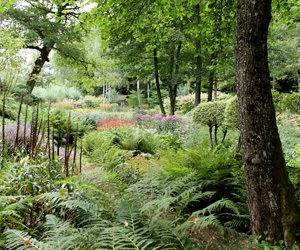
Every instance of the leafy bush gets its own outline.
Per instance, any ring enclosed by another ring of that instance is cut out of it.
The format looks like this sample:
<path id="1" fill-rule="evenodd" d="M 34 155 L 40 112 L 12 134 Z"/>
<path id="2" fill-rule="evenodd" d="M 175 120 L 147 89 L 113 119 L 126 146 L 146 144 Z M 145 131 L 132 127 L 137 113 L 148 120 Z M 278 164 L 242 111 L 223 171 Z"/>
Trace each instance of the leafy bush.
<path id="1" fill-rule="evenodd" d="M 30 124 L 27 124 L 26 128 L 26 132 L 25 129 L 25 125 L 23 124 L 19 124 L 19 137 L 17 143 L 16 140 L 17 130 L 18 126 L 16 121 L 12 123 L 10 122 L 5 125 L 5 142 L 7 149 L 7 154 L 11 154 L 15 152 L 15 150 L 28 149 L 30 144 L 30 139 L 31 131 Z M 0 140 L 2 140 L 2 132 L 1 130 L 0 136 Z M 1 142 L 0 147 L 1 151 L 3 146 L 3 145 Z M 39 140 L 41 140 L 41 135 L 39 135 Z"/>
<path id="2" fill-rule="evenodd" d="M 98 131 L 97 132 L 93 132 L 86 135 L 83 139 L 83 149 L 85 153 L 91 162 L 98 164 L 98 166 L 104 167 L 105 169 L 114 170 L 119 166 L 124 163 L 125 159 L 129 158 L 132 154 L 120 149 L 114 142 L 119 139 L 117 137 L 107 131 L 102 132 Z"/>
<path id="3" fill-rule="evenodd" d="M 166 117 L 163 114 L 153 115 L 139 113 L 134 115 L 133 119 L 140 125 L 146 128 L 154 128 L 161 132 L 174 132 L 180 125 L 186 123 L 181 118 L 175 115 L 173 115 Z"/>
<path id="4" fill-rule="evenodd" d="M 186 113 L 192 110 L 195 106 L 195 95 L 193 94 L 189 94 L 191 95 L 186 95 L 181 97 L 180 100 L 177 105 L 177 108 L 180 112 L 185 113 Z"/>
<path id="5" fill-rule="evenodd" d="M 296 92 L 293 92 L 289 94 L 287 93 L 282 93 L 273 90 L 272 93 L 274 106 L 277 113 L 280 113 L 285 110 L 288 110 L 292 112 L 299 113 L 300 111 L 300 93 Z"/>
<path id="6" fill-rule="evenodd" d="M 43 99 L 51 102 L 55 102 L 60 101 L 64 99 L 71 99 L 78 100 L 81 98 L 81 94 L 79 90 L 77 88 L 64 86 L 53 85 L 47 88 L 45 88 L 37 87 L 33 89 L 33 93 L 34 95 Z"/>
<path id="7" fill-rule="evenodd" d="M 229 128 L 238 128 L 239 124 L 238 119 L 238 111 L 237 100 L 237 96 L 231 98 L 228 102 L 225 109 L 225 115 L 224 113 L 225 118 L 224 123 L 224 127 Z"/>
<path id="8" fill-rule="evenodd" d="M 69 114 L 66 110 L 58 109 L 55 108 L 50 110 L 50 126 L 54 127 L 55 131 L 55 139 L 57 140 L 60 134 L 60 138 L 66 138 L 68 125 L 68 120 Z M 70 131 L 70 138 L 71 142 L 73 141 L 76 135 L 77 127 L 78 125 L 78 136 L 80 137 L 84 135 L 87 132 L 92 129 L 92 125 L 89 120 L 85 117 L 76 116 L 72 117 L 71 115 L 71 119 L 70 124 L 71 124 Z"/>
<path id="9" fill-rule="evenodd" d="M 79 120 L 83 120 L 86 121 L 87 124 L 90 124 L 94 127 L 102 121 L 108 118 L 107 115 L 104 114 L 97 111 L 92 111 L 89 109 L 80 109 L 76 110 L 73 110 L 72 115 L 72 117 L 78 117 Z"/>
<path id="10" fill-rule="evenodd" d="M 215 144 L 217 144 L 217 129 L 222 126 L 224 125 L 224 120 L 225 116 L 224 115 L 227 102 L 228 101 L 217 101 L 213 102 L 201 103 L 193 110 L 192 116 L 193 122 L 198 123 L 206 125 L 209 127 L 209 132 L 211 140 L 211 146 L 213 149 L 212 130 L 214 126 L 215 128 Z"/>
<path id="11" fill-rule="evenodd" d="M 16 120 L 18 115 L 19 103 L 12 98 L 10 97 L 6 97 L 5 106 L 5 118 L 8 118 L 12 120 Z M 0 115 L 2 118 L 2 112 L 3 100 L 3 96 L 0 96 L 0 104 L 1 110 Z"/>
<path id="12" fill-rule="evenodd" d="M 126 100 L 130 106 L 134 108 L 139 107 L 139 103 L 137 91 L 133 90 L 131 90 L 130 96 L 129 94 Z M 142 98 L 141 95 L 140 93 L 140 98 Z"/>

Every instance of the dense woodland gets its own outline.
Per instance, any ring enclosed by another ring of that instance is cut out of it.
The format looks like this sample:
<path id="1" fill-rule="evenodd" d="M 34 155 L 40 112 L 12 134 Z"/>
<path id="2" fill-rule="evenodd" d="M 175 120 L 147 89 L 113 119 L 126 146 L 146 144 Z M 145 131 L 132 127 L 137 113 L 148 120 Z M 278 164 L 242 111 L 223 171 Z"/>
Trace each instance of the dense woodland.
<path id="1" fill-rule="evenodd" d="M 51 0 L 5 0 L 0 2 L 0 232 L 0 249 L 41 249 L 45 250 L 62 249 L 94 250 L 99 249 L 187 249 L 300 249 L 300 3 L 295 0 L 278 1 L 222 0 L 162 0 L 158 1 L 90 0 L 85 1 Z"/>

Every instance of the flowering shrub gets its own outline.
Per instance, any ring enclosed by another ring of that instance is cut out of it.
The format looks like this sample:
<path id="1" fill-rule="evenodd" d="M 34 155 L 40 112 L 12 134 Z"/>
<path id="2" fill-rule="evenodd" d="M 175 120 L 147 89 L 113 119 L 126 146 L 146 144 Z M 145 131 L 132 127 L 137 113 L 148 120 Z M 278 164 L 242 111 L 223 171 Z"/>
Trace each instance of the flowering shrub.
<path id="1" fill-rule="evenodd" d="M 98 124 L 97 129 L 104 130 L 110 130 L 118 128 L 126 128 L 133 127 L 137 125 L 136 123 L 130 120 L 128 120 L 121 118 L 114 118 L 110 117 L 102 121 Z"/>
<path id="2" fill-rule="evenodd" d="M 5 126 L 5 143 L 9 154 L 13 153 L 13 150 L 16 148 L 20 149 L 22 147 L 28 148 L 30 144 L 30 140 L 31 128 L 30 124 L 27 124 L 25 133 L 25 137 L 24 135 L 24 131 L 25 127 L 23 124 L 19 124 L 19 136 L 18 141 L 16 146 L 16 142 L 17 126 L 17 122 L 13 122 L 15 123 L 7 123 Z M 0 148 L 2 151 L 2 133 L 0 133 L 0 139 L 1 141 Z M 39 136 L 39 141 L 41 138 L 41 136 Z"/>
<path id="3" fill-rule="evenodd" d="M 159 131 L 168 132 L 174 132 L 179 125 L 183 123 L 185 123 L 181 118 L 175 115 L 173 115 L 166 117 L 162 114 L 153 115 L 145 114 L 146 115 L 140 114 L 136 114 L 135 116 L 134 114 L 134 119 L 138 124 L 143 126 L 147 128 L 155 128 Z"/>
<path id="4" fill-rule="evenodd" d="M 192 110 L 195 106 L 195 95 L 193 94 L 189 94 L 191 95 L 186 95 L 181 97 L 179 103 L 178 102 L 177 107 L 180 111 L 180 112 L 185 113 L 186 113 Z"/>
<path id="5" fill-rule="evenodd" d="M 73 109 L 71 108 L 73 107 L 71 103 L 67 102 L 58 102 L 53 105 L 57 108 L 69 109 Z"/>
<path id="6" fill-rule="evenodd" d="M 105 104 L 101 103 L 100 102 L 99 107 L 105 109 L 105 108 L 109 108 L 110 104 L 106 103 Z"/>

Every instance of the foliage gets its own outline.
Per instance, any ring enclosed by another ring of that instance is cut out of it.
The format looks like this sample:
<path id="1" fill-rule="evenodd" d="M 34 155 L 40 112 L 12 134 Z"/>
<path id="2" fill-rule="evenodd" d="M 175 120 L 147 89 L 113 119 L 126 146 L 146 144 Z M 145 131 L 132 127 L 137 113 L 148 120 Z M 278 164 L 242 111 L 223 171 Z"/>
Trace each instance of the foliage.
<path id="1" fill-rule="evenodd" d="M 178 103 L 177 104 L 177 108 L 180 112 L 184 114 L 192 110 L 195 106 L 195 96 L 194 94 L 190 94 L 190 95 L 181 96 L 181 97 Z"/>
<path id="2" fill-rule="evenodd" d="M 50 125 L 54 128 L 55 132 L 55 139 L 62 138 L 66 138 L 68 125 L 68 112 L 64 110 L 55 108 L 54 108 L 50 110 Z M 75 137 L 77 129 L 77 125 L 78 127 L 78 136 L 82 136 L 88 131 L 92 129 L 92 125 L 89 120 L 85 117 L 76 116 L 72 117 L 71 115 L 70 139 L 72 141 L 73 141 Z"/>
<path id="3" fill-rule="evenodd" d="M 17 84 L 21 81 L 21 74 L 24 73 L 24 60 L 23 56 L 19 52 L 23 47 L 25 41 L 21 32 L 16 38 L 12 34 L 12 30 L 1 27 L 0 30 L 0 72 L 1 76 L 0 81 L 0 89 L 2 93 L 5 88 L 7 91 L 11 91 L 15 86 Z"/>
<path id="4" fill-rule="evenodd" d="M 224 115 L 225 117 L 224 123 L 224 127 L 229 128 L 238 128 L 239 124 L 238 119 L 238 113 L 237 100 L 237 96 L 236 96 L 232 98 L 228 101 L 228 102 L 226 106 Z"/>
<path id="5" fill-rule="evenodd" d="M 5 118 L 8 118 L 12 120 L 16 120 L 18 115 L 19 104 L 14 98 L 10 97 L 6 97 L 5 108 Z M 1 108 L 3 105 L 3 97 L 4 96 L 0 95 L 0 102 Z M 0 116 L 2 116 L 2 112 L 1 111 Z"/>
<path id="6" fill-rule="evenodd" d="M 227 103 L 227 101 L 215 101 L 213 102 L 201 103 L 193 110 L 192 114 L 192 118 L 193 122 L 203 124 L 209 126 L 209 130 L 211 145 L 212 150 L 213 148 L 212 129 L 215 128 L 214 138 L 215 142 L 216 146 L 218 144 L 217 135 L 217 131 L 219 127 L 223 127 L 223 133 L 224 131 L 223 140 L 226 134 L 227 130 L 227 129 L 224 125 L 224 121 L 225 115 L 224 117 L 225 110 Z"/>
<path id="7" fill-rule="evenodd" d="M 30 124 L 27 124 L 26 131 L 25 130 L 25 125 L 23 124 L 19 124 L 19 128 L 17 122 L 15 121 L 16 122 L 11 122 L 6 124 L 5 129 L 5 143 L 7 148 L 6 149 L 8 154 L 11 154 L 15 152 L 15 150 L 28 150 L 30 145 L 31 135 L 31 128 Z M 19 129 L 19 137 L 17 143 L 16 140 L 17 129 Z M 38 139 L 41 140 L 41 135 L 38 135 Z M 0 140 L 2 140 L 2 132 L 0 135 Z M 2 151 L 2 145 L 1 143 L 0 148 Z"/>
<path id="8" fill-rule="evenodd" d="M 79 90 L 77 88 L 64 86 L 53 85 L 47 88 L 37 87 L 33 90 L 33 94 L 38 97 L 46 101 L 55 102 L 61 101 L 64 99 L 69 99 L 78 100 L 81 98 L 81 94 Z"/>
<path id="9" fill-rule="evenodd" d="M 127 128 L 136 126 L 136 125 L 133 121 L 124 119 L 122 118 L 118 119 L 111 117 L 108 118 L 102 121 L 97 125 L 97 129 L 100 130 L 109 130 L 119 128 Z"/>
<path id="10" fill-rule="evenodd" d="M 175 131 L 180 125 L 186 123 L 179 116 L 173 115 L 166 117 L 162 114 L 156 115 L 152 115 L 140 113 L 136 114 L 135 114 L 133 119 L 141 126 L 142 126 L 146 128 L 154 128 L 161 132 L 175 132 Z"/>
<path id="11" fill-rule="evenodd" d="M 73 109 L 72 111 L 72 115 L 70 116 L 78 117 L 79 120 L 84 120 L 88 123 L 86 124 L 90 124 L 94 127 L 104 120 L 107 119 L 107 115 L 99 112 L 97 110 L 85 109 Z"/>
<path id="12" fill-rule="evenodd" d="M 278 114 L 286 110 L 297 113 L 299 114 L 300 106 L 300 93 L 294 92 L 290 93 L 282 93 L 273 90 L 272 93 L 274 106 L 277 113 Z"/>

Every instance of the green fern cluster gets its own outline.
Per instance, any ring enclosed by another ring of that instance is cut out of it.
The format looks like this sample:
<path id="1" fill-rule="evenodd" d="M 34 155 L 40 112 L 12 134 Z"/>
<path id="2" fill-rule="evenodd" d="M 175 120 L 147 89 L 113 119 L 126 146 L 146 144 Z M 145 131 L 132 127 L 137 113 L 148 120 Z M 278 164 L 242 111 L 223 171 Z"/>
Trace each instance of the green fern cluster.
<path id="1" fill-rule="evenodd" d="M 106 249 L 190 249 L 212 249 L 221 244 L 224 249 L 237 249 L 244 236 L 222 225 L 216 212 L 230 212 L 238 217 L 241 215 L 237 207 L 229 199 L 221 199 L 199 210 L 192 212 L 190 206 L 196 202 L 207 201 L 215 195 L 215 191 L 201 191 L 202 187 L 198 180 L 197 173 L 193 172 L 181 179 L 147 178 L 131 186 L 126 191 L 124 196 L 115 203 L 115 211 L 111 217 L 103 216 L 103 208 L 89 201 L 77 193 L 49 193 L 36 196 L 36 201 L 46 204 L 56 213 L 46 215 L 46 221 L 38 227 L 43 233 L 37 238 L 19 230 L 7 230 L 5 233 L 7 241 L 6 245 L 8 249 Z"/>

